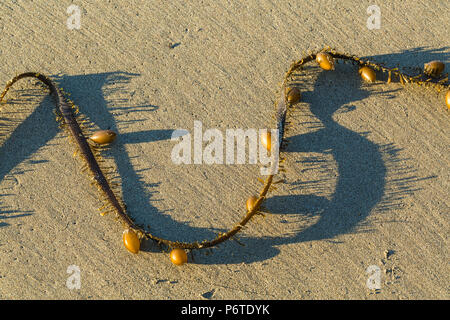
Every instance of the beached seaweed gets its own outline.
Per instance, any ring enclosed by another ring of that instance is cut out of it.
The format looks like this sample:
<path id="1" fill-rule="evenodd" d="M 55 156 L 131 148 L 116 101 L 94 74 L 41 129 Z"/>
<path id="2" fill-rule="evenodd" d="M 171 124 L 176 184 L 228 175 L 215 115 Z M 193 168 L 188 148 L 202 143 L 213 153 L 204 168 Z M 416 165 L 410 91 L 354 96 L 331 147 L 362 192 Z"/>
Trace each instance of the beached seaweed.
<path id="1" fill-rule="evenodd" d="M 128 236 L 129 232 L 136 234 L 140 241 L 145 238 L 154 241 L 161 246 L 165 246 L 172 249 L 189 249 L 187 250 L 210 248 L 235 237 L 256 215 L 262 214 L 260 208 L 274 184 L 282 182 L 282 180 L 274 181 L 275 173 L 268 175 L 263 179 L 258 179 L 264 184 L 257 197 L 253 196 L 247 203 L 247 210 L 242 219 L 227 232 L 218 234 L 215 239 L 191 242 L 181 242 L 158 237 L 135 223 L 126 212 L 126 207 L 109 176 L 108 168 L 104 166 L 101 154 L 101 146 L 91 141 L 87 135 L 83 125 L 87 121 L 79 115 L 78 107 L 47 77 L 38 73 L 28 72 L 18 75 L 9 81 L 0 97 L 0 102 L 2 102 L 10 87 L 18 80 L 29 77 L 38 79 L 48 87 L 56 99 L 56 117 L 63 127 L 69 131 L 69 135 L 76 146 L 75 154 L 79 154 L 84 164 L 84 171 L 88 170 L 95 186 L 99 189 L 105 203 L 100 209 L 102 215 L 106 213 L 114 213 L 124 225 Z M 300 92 L 294 91 L 295 85 L 290 86 L 294 72 L 301 70 L 305 64 L 316 61 L 323 70 L 334 70 L 334 62 L 351 63 L 359 67 L 361 78 L 374 82 L 376 73 L 387 74 L 386 84 L 397 81 L 404 85 L 410 83 L 416 85 L 434 88 L 437 92 L 446 91 L 446 105 L 449 109 L 449 90 L 448 75 L 441 75 L 440 65 L 436 63 L 430 64 L 416 75 L 410 75 L 403 73 L 397 68 L 388 68 L 383 65 L 348 54 L 340 53 L 328 47 L 318 52 L 306 54 L 300 60 L 293 62 L 285 74 L 279 92 L 279 96 L 275 103 L 275 119 L 278 132 L 279 154 L 276 162 L 271 164 L 272 171 L 284 172 L 285 159 L 282 154 L 287 145 L 286 133 L 289 126 L 286 120 L 290 115 L 290 111 L 300 98 Z M 139 251 L 139 247 L 131 250 L 127 245 L 124 233 L 124 243 L 131 252 Z M 438 65 L 439 69 L 429 69 Z M 295 92 L 295 98 L 291 95 Z M 275 166 L 279 169 L 274 170 Z"/>

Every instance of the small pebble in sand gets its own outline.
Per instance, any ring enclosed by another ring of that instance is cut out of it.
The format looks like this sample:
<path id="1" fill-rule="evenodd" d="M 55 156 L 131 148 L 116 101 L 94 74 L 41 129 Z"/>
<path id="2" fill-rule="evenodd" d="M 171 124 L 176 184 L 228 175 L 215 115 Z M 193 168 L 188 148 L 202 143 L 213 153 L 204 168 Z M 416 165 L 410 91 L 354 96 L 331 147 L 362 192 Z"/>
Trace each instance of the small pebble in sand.
<path id="1" fill-rule="evenodd" d="M 385 259 L 387 259 L 394 254 L 394 251 L 392 250 L 386 250 L 385 249 L 384 254 Z"/>

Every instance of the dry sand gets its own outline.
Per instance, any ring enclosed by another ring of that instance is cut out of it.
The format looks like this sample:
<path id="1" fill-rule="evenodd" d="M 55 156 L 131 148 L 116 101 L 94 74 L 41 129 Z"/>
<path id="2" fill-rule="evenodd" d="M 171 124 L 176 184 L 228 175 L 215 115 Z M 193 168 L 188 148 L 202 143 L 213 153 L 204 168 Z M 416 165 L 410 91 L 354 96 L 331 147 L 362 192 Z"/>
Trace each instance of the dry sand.
<path id="1" fill-rule="evenodd" d="M 0 248 L 0 299 L 420 299 L 449 299 L 449 115 L 442 96 L 421 88 L 381 84 L 362 84 L 353 66 L 339 65 L 336 72 L 321 72 L 315 65 L 309 68 L 303 103 L 294 121 L 288 153 L 286 183 L 271 193 L 266 203 L 270 216 L 254 220 L 240 237 L 243 247 L 233 241 L 214 249 L 212 254 L 196 253 L 194 262 L 178 268 L 150 242 L 138 256 L 128 253 L 121 242 L 122 226 L 110 216 L 100 217 L 97 209 L 101 203 L 74 153 L 74 147 L 54 120 L 52 98 L 39 90 L 34 81 L 22 81 L 7 95 L 12 103 L 2 107 L 1 121 L 6 135 L 0 148 L 1 177 Z M 273 125 L 272 103 L 286 69 L 306 51 L 328 46 L 393 66 L 415 67 L 434 59 L 449 63 L 449 1 L 377 1 L 382 13 L 380 30 L 367 29 L 367 9 L 374 1 L 245 1 L 245 5 L 215 1 L 173 1 L 163 4 L 157 1 L 49 1 L 7 0 L 0 3 L 1 66 L 0 81 L 2 85 L 18 72 L 37 71 L 53 77 L 98 128 L 112 128 L 121 134 L 108 153 L 122 179 L 123 198 L 136 222 L 149 225 L 155 234 L 175 240 L 208 240 L 233 225 L 243 214 L 245 199 L 260 190 L 258 165 L 174 165 L 171 160 L 171 131 L 180 128 L 193 130 L 194 120 L 202 121 L 204 128 L 262 128 Z M 81 29 L 69 30 L 66 25 L 68 6 L 75 3 L 81 10 Z M 80 267 L 81 289 L 70 289 L 66 286 L 71 264 Z M 381 273 L 381 290 L 370 290 L 366 283 L 370 265 Z"/>

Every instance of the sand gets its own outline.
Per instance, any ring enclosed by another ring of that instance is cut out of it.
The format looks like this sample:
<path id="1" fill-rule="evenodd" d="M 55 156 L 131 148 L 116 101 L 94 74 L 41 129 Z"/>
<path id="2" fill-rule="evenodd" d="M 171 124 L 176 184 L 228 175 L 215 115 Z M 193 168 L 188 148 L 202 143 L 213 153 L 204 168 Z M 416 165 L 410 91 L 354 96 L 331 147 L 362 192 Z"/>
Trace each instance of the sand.
<path id="1" fill-rule="evenodd" d="M 95 188 L 91 186 L 78 158 L 73 157 L 74 147 L 53 117 L 54 100 L 33 81 L 20 81 L 8 95 L 10 103 L 2 108 L 1 118 L 4 135 L 0 149 L 0 299 L 449 299 L 448 233 L 449 229 L 449 115 L 442 96 L 428 89 L 378 82 L 372 85 L 361 83 L 354 66 L 339 64 L 335 72 L 323 72 L 313 65 L 306 70 L 303 99 L 289 132 L 291 142 L 287 151 L 286 182 L 270 193 L 265 205 L 269 214 L 252 221 L 239 238 L 245 247 L 232 240 L 207 253 L 196 251 L 193 262 L 181 267 L 172 265 L 167 254 L 152 243 L 145 243 L 138 256 L 127 252 L 122 243 L 122 226 L 111 216 L 101 216 L 96 209 L 102 205 Z M 122 180 L 122 195 L 132 217 L 160 236 L 174 240 L 191 241 L 210 239 L 234 225 L 245 213 L 245 199 L 260 190 L 259 165 L 175 165 L 171 160 L 172 132 L 177 129 L 193 130 L 194 121 L 201 121 L 204 128 L 273 128 L 273 102 L 288 66 L 309 50 L 318 50 L 327 46 L 392 66 L 418 67 L 433 59 L 449 63 L 449 1 L 378 1 L 381 12 L 380 29 L 367 29 L 369 1 L 248 1 L 244 4 L 200 1 L 162 3 L 154 1 L 39 1 L 11 0 L 0 2 L 1 67 L 0 84 L 4 84 L 17 73 L 33 70 L 50 76 L 66 91 L 96 128 L 117 130 L 120 137 L 106 153 Z M 67 28 L 68 8 L 72 4 L 80 6 L 80 30 Z"/>

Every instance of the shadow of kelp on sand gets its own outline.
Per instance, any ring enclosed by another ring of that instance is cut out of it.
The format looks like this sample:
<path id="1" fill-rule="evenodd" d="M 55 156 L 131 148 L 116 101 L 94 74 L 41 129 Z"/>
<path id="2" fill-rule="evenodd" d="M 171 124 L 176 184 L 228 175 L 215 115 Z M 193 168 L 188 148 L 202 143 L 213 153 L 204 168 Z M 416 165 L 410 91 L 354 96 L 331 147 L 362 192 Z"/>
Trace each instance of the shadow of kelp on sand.
<path id="1" fill-rule="evenodd" d="M 286 153 L 297 154 L 303 158 L 296 163 L 287 163 L 291 168 L 298 166 L 314 170 L 334 173 L 326 167 L 335 167 L 336 174 L 309 181 L 301 180 L 289 182 L 287 187 L 296 193 L 301 190 L 302 194 L 269 196 L 264 204 L 273 215 L 297 216 L 296 228 L 288 227 L 289 233 L 282 237 L 267 236 L 260 238 L 241 235 L 240 241 L 247 246 L 243 248 L 228 244 L 225 251 L 236 250 L 233 254 L 225 254 L 216 249 L 216 254 L 205 257 L 198 255 L 197 263 L 211 264 L 218 263 L 234 263 L 262 261 L 271 258 L 279 253 L 277 246 L 316 240 L 332 240 L 337 236 L 350 233 L 371 232 L 371 227 L 367 220 L 368 215 L 379 215 L 394 209 L 401 209 L 403 199 L 419 189 L 413 187 L 418 181 L 435 177 L 417 177 L 413 166 L 405 164 L 410 161 L 401 157 L 401 149 L 393 144 L 379 145 L 367 139 L 368 132 L 358 133 L 347 128 L 334 120 L 334 115 L 338 112 L 350 112 L 356 108 L 353 104 L 367 98 L 371 95 L 378 95 L 380 99 L 388 99 L 395 94 L 395 89 L 388 92 L 377 92 L 376 86 L 362 85 L 355 66 L 339 64 L 334 72 L 324 72 L 312 65 L 305 68 L 305 72 L 310 73 L 308 81 L 315 78 L 312 88 L 307 86 L 300 76 L 295 80 L 302 89 L 302 109 L 307 104 L 310 113 L 315 120 L 306 125 L 310 127 L 309 133 L 290 136 Z M 407 61 L 409 66 L 422 66 L 424 61 L 449 59 L 448 50 L 428 50 L 423 47 L 394 54 L 370 57 L 370 61 L 383 61 L 387 66 L 389 61 Z M 331 196 L 325 197 L 322 191 L 334 183 L 334 189 Z M 266 225 L 265 229 L 271 228 Z"/>
<path id="2" fill-rule="evenodd" d="M 49 160 L 33 160 L 29 158 L 52 140 L 58 132 L 58 125 L 55 121 L 54 111 L 54 105 L 51 98 L 43 94 L 41 90 L 34 87 L 29 89 L 11 89 L 7 97 L 7 103 L 1 105 L 0 128 L 0 179 L 3 183 L 3 187 L 0 190 L 0 197 L 14 197 L 21 196 L 14 190 L 19 190 L 17 177 L 27 172 L 34 171 L 33 166 L 38 165 Z M 28 211 L 18 208 L 14 209 L 1 203 L 0 208 L 0 220 L 10 221 L 15 218 L 30 216 L 34 211 Z M 23 105 L 34 105 L 38 105 L 31 110 Z M 1 222 L 0 227 L 8 226 L 11 224 L 6 222 Z"/>
<path id="3" fill-rule="evenodd" d="M 122 133 L 118 126 L 122 129 L 141 121 L 148 120 L 144 113 L 156 111 L 158 107 L 151 104 L 140 106 L 131 106 L 126 98 L 113 98 L 117 96 L 122 97 L 127 90 L 127 85 L 130 79 L 138 75 L 120 72 L 75 76 L 61 76 L 58 83 L 71 93 L 71 97 L 80 107 L 81 112 L 93 123 L 103 129 L 111 129 L 120 133 L 111 148 L 106 152 L 106 156 L 112 158 L 117 168 L 117 176 L 120 180 L 122 197 L 127 207 L 127 212 L 138 225 L 158 236 L 174 240 L 182 240 L 184 236 L 198 235 L 203 238 L 212 238 L 217 234 L 217 230 L 192 227 L 186 223 L 178 222 L 169 215 L 171 209 L 161 210 L 154 206 L 155 202 L 164 200 L 158 189 L 161 181 L 144 181 L 142 172 L 150 169 L 149 167 L 135 168 L 131 157 L 126 150 L 126 145 L 149 143 L 169 139 L 172 135 L 173 129 L 156 129 L 146 128 L 142 131 Z M 112 113 L 131 113 L 140 112 L 144 114 L 143 118 L 117 122 Z M 158 247 L 151 241 L 143 241 L 141 249 L 145 251 L 159 251 Z"/>
<path id="4" fill-rule="evenodd" d="M 215 230 L 191 227 L 184 223 L 178 222 L 151 204 L 160 199 L 154 199 L 154 194 L 158 194 L 159 181 L 144 182 L 140 173 L 150 168 L 135 169 L 126 148 L 127 144 L 146 143 L 168 139 L 172 136 L 173 129 L 149 129 L 141 131 L 121 134 L 114 113 L 152 112 L 159 108 L 151 104 L 137 106 L 130 104 L 127 98 L 122 98 L 130 81 L 140 75 L 119 71 L 113 72 L 77 75 L 64 75 L 50 76 L 61 89 L 70 94 L 70 98 L 80 109 L 80 116 L 87 119 L 91 128 L 111 129 L 119 132 L 119 136 L 111 147 L 102 154 L 106 158 L 112 158 L 116 166 L 116 171 L 121 183 L 122 198 L 128 206 L 128 212 L 138 225 L 147 228 L 147 224 L 152 225 L 152 232 L 159 233 L 168 237 L 180 235 L 189 235 L 196 234 L 206 238 L 214 237 L 219 230 Z M 4 126 L 5 132 L 9 128 L 13 132 L 8 132 L 0 149 L 0 153 L 3 158 L 0 174 L 1 180 L 10 173 L 12 169 L 29 158 L 58 134 L 59 130 L 53 112 L 55 108 L 54 98 L 46 95 L 29 116 L 12 129 L 12 126 Z M 31 142 L 25 140 L 30 127 L 38 127 L 43 125 L 48 129 Z M 134 119 L 120 122 L 122 128 L 146 119 Z M 144 242 L 143 251 L 152 250 L 156 247 Z M 10 215 L 14 211 L 8 210 L 3 218 L 8 214 L 10 218 L 28 215 L 29 214 Z M 22 103 L 17 99 L 10 99 L 8 105 Z M 163 234 L 168 230 L 177 230 L 176 234 Z M 8 120 L 2 118 L 2 125 Z M 0 226 L 8 226 L 3 221 Z M 35 90 L 34 87 L 23 91 Z M 121 98 L 114 98 L 117 93 Z"/>
<path id="5" fill-rule="evenodd" d="M 54 97 L 47 94 L 43 94 L 40 90 L 36 89 L 37 85 L 29 86 L 25 89 L 17 90 L 20 85 L 15 83 L 8 94 L 6 106 L 2 109 L 8 109 L 10 113 L 18 112 L 17 108 L 25 103 L 37 105 L 26 118 L 19 121 L 13 117 L 8 117 L 8 113 L 3 112 L 0 124 L 2 143 L 0 147 L 0 180 L 14 179 L 14 175 L 20 174 L 25 171 L 16 170 L 19 164 L 23 164 L 27 171 L 32 171 L 29 166 L 37 163 L 30 160 L 31 156 L 47 145 L 60 131 L 54 115 L 55 105 Z M 75 104 L 79 105 L 83 115 L 87 116 L 93 125 L 103 128 L 117 129 L 112 112 L 122 111 L 121 112 L 153 111 L 158 108 L 153 105 L 146 105 L 138 106 L 130 105 L 127 99 L 117 99 L 113 101 L 114 107 L 110 107 L 105 97 L 114 93 L 123 91 L 132 78 L 139 75 L 119 71 L 104 73 L 80 75 L 65 75 L 49 76 L 61 89 L 70 94 L 70 98 Z M 132 166 L 123 144 L 124 142 L 137 143 L 160 140 L 169 138 L 172 130 L 147 130 L 147 131 L 124 135 L 114 147 L 119 152 L 113 152 L 118 168 L 119 175 L 127 175 L 131 181 L 136 181 L 134 187 L 145 194 L 145 188 Z M 22 212 L 19 210 L 1 210 L 1 219 L 26 216 L 32 213 L 12 215 L 13 212 Z M 30 138 L 30 132 L 40 127 L 39 133 Z M 7 223 L 2 222 L 1 226 L 7 226 Z M 69 148 L 74 148 L 72 144 L 68 144 Z M 155 210 L 152 206 L 146 209 Z M 40 162 L 50 161 L 46 159 Z M 10 196 L 20 196 L 15 194 Z"/>
<path id="6" fill-rule="evenodd" d="M 289 233 L 284 236 L 253 237 L 245 234 L 237 235 L 245 247 L 240 247 L 234 242 L 229 241 L 214 249 L 214 255 L 195 254 L 197 264 L 224 264 L 260 261 L 276 256 L 279 252 L 277 246 L 308 241 L 330 239 L 342 234 L 369 231 L 370 226 L 365 224 L 368 216 L 390 210 L 415 190 L 413 186 L 421 178 L 415 176 L 412 168 L 402 168 L 399 164 L 409 159 L 400 159 L 401 149 L 392 145 L 379 145 L 367 139 L 366 134 L 353 131 L 335 121 L 333 117 L 337 112 L 350 112 L 356 108 L 348 106 L 377 93 L 381 99 L 385 98 L 384 93 L 370 92 L 367 86 L 362 86 L 354 67 L 343 66 L 332 72 L 322 72 L 316 67 L 311 69 L 317 78 L 308 90 L 304 90 L 303 99 L 315 120 L 312 132 L 291 136 L 287 153 L 304 156 L 298 163 L 315 171 L 314 166 L 324 167 L 335 164 L 337 175 L 308 181 L 301 180 L 289 182 L 287 187 L 294 191 L 303 190 L 301 195 L 293 194 L 270 196 L 264 204 L 275 215 L 296 215 L 303 223 L 294 230 L 289 225 Z M 134 168 L 125 147 L 126 143 L 145 143 L 169 138 L 172 130 L 146 130 L 142 132 L 124 134 L 119 137 L 109 153 L 116 163 L 118 175 L 122 178 L 123 201 L 129 205 L 130 213 L 138 224 L 150 224 L 155 235 L 175 240 L 178 235 L 195 235 L 199 240 L 216 238 L 218 232 L 226 231 L 194 227 L 176 221 L 152 205 L 159 181 L 144 182 L 138 170 Z M 115 92 L 124 88 L 131 79 L 138 75 L 120 72 L 73 76 L 58 76 L 58 84 L 71 94 L 71 98 L 91 122 L 100 128 L 117 130 L 116 120 L 111 112 L 116 110 L 128 112 L 157 110 L 155 105 L 129 106 L 127 99 L 108 100 Z M 3 178 L 9 170 L 51 139 L 55 130 L 15 160 L 3 171 Z M 418 48 L 420 55 L 429 58 L 423 60 L 445 60 L 449 55 L 442 52 Z M 391 61 L 402 57 L 403 53 L 370 58 L 371 60 Z M 320 189 L 327 189 L 331 180 L 335 184 L 331 196 L 325 197 Z M 423 61 L 414 61 L 413 51 L 409 50 L 405 54 L 409 56 L 411 64 L 420 65 Z M 154 246 L 144 244 L 144 249 L 150 251 Z M 310 153 L 323 155 L 314 157 Z M 168 234 L 166 230 L 177 230 Z M 286 164 L 295 167 L 296 163 Z M 396 91 L 389 91 L 391 96 Z M 127 121 L 120 124 L 127 125 Z"/>

